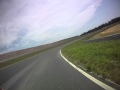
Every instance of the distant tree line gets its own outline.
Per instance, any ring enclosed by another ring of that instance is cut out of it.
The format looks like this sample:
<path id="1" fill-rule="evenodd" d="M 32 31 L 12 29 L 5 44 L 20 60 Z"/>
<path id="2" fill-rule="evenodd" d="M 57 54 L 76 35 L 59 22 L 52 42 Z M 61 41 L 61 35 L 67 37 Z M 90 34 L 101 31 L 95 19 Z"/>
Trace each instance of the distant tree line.
<path id="1" fill-rule="evenodd" d="M 95 28 L 83 33 L 83 34 L 80 35 L 84 35 L 98 30 L 110 25 L 120 21 L 120 17 L 116 17 L 118 18 L 115 18 L 106 23 L 103 24 L 97 27 L 95 27 Z"/>

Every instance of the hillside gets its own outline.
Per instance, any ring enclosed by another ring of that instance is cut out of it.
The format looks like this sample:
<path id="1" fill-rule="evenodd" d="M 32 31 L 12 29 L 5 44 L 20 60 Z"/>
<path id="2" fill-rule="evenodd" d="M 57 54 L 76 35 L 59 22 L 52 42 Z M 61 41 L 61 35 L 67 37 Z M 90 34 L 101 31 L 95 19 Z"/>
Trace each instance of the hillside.
<path id="1" fill-rule="evenodd" d="M 120 24 L 118 24 L 114 26 L 103 31 L 91 37 L 90 39 L 94 39 L 99 38 L 106 36 L 117 34 L 120 34 Z"/>

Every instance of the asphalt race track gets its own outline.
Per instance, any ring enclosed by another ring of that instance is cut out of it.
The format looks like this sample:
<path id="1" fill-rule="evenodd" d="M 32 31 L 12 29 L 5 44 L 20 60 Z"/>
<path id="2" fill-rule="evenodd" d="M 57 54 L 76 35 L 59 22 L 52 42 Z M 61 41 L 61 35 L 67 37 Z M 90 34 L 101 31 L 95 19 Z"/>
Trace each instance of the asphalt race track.
<path id="1" fill-rule="evenodd" d="M 64 46 L 59 46 L 59 47 L 52 49 L 46 52 L 42 53 L 30 58 L 12 65 L 6 67 L 2 69 L 0 69 L 0 86 L 6 90 L 103 90 L 103 88 L 99 86 L 87 78 L 82 74 L 80 73 L 66 62 L 61 56 L 59 52 L 60 52 L 60 49 Z"/>

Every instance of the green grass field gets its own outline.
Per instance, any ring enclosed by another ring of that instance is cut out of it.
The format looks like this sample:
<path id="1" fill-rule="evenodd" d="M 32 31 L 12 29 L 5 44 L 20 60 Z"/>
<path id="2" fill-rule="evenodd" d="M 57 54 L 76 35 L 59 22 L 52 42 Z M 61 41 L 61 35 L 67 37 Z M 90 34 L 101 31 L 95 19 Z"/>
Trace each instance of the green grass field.
<path id="1" fill-rule="evenodd" d="M 63 55 L 69 60 L 76 65 L 80 66 L 87 69 L 87 70 L 91 72 L 95 72 L 96 74 L 101 75 L 105 80 L 106 78 L 111 80 L 117 83 L 118 84 L 120 84 L 120 40 L 114 40 L 112 41 L 97 42 L 93 43 L 85 43 L 81 41 L 78 41 L 63 48 L 62 51 Z"/>

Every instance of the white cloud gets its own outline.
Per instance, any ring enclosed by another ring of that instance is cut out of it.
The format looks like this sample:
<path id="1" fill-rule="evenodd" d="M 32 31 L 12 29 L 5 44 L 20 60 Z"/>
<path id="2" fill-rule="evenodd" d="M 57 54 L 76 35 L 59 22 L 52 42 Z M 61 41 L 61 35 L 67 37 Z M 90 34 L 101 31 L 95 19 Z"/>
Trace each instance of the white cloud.
<path id="1" fill-rule="evenodd" d="M 11 45 L 14 41 L 18 39 L 18 36 L 20 32 L 24 31 L 23 27 L 24 28 L 26 28 L 27 32 L 24 36 L 21 35 L 22 42 L 26 42 L 26 46 L 31 41 L 39 42 L 39 43 L 44 40 L 47 40 L 46 43 L 50 43 L 50 42 L 62 39 L 68 37 L 72 36 L 72 33 L 76 31 L 85 24 L 94 16 L 95 12 L 100 5 L 102 0 L 12 0 L 12 4 L 9 4 L 6 2 L 3 3 L 2 8 L 5 8 L 5 12 L 4 10 L 1 17 L 0 18 L 1 20 L 0 25 L 1 23 L 0 36 L 0 42 L 2 42 L 0 45 L 0 47 L 7 45 Z M 7 27 L 9 28 L 5 28 L 6 27 Z M 4 27 L 5 29 L 3 30 Z"/>

